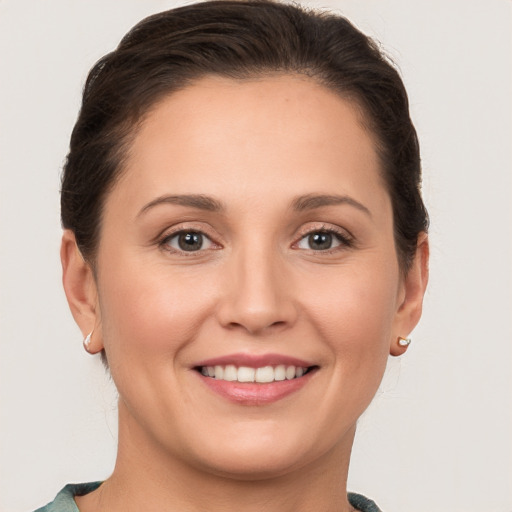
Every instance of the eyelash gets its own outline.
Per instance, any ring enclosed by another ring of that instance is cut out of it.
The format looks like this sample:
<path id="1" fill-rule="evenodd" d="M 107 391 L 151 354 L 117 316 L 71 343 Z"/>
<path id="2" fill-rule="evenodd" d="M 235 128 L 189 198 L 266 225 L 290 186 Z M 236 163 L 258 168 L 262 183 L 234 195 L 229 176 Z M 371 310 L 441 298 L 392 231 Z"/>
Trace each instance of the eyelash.
<path id="1" fill-rule="evenodd" d="M 212 240 L 210 236 L 201 229 L 194 229 L 194 227 L 185 229 L 182 228 L 162 236 L 157 242 L 158 246 L 163 250 L 186 257 L 195 256 L 199 253 L 209 250 L 215 250 L 221 246 Z M 328 227 L 324 225 L 312 229 L 306 230 L 300 234 L 300 238 L 291 246 L 294 247 L 309 236 L 316 234 L 326 234 L 333 235 L 340 245 L 324 250 L 319 250 L 309 249 L 310 252 L 323 255 L 335 253 L 341 250 L 354 247 L 355 243 L 353 237 L 345 231 L 334 227 Z M 200 249 L 196 251 L 188 251 L 176 249 L 169 246 L 169 242 L 180 235 L 188 233 L 194 233 L 205 237 L 215 247 L 212 249 Z"/>
<path id="2" fill-rule="evenodd" d="M 333 235 L 336 240 L 340 243 L 340 245 L 324 250 L 317 250 L 309 249 L 310 253 L 326 255 L 332 254 L 345 249 L 349 249 L 354 247 L 355 241 L 352 235 L 334 226 L 329 226 L 324 225 L 306 230 L 301 234 L 299 240 L 292 245 L 295 246 L 309 236 L 316 234 L 326 234 Z"/>
<path id="3" fill-rule="evenodd" d="M 188 228 L 179 228 L 172 232 L 164 234 L 157 242 L 159 248 L 173 254 L 177 254 L 186 257 L 196 256 L 201 253 L 207 250 L 211 250 L 213 249 L 200 249 L 197 251 L 187 251 L 173 248 L 168 244 L 171 240 L 183 234 L 190 234 L 192 233 L 200 235 L 210 241 L 210 243 L 214 246 L 213 250 L 221 247 L 220 245 L 213 241 L 211 236 L 206 233 L 203 229 L 196 229 L 193 227 Z"/>

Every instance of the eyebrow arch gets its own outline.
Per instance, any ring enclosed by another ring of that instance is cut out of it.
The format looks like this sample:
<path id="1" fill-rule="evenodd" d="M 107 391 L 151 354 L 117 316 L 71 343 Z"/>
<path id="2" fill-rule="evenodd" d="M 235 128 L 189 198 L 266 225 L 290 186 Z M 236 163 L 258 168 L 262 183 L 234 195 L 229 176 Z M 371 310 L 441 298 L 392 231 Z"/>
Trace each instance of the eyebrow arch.
<path id="1" fill-rule="evenodd" d="M 158 197 L 145 205 L 137 215 L 137 217 L 143 214 L 155 206 L 163 204 L 170 204 L 196 208 L 202 210 L 214 212 L 221 212 L 225 211 L 225 205 L 212 197 L 200 194 L 191 194 L 189 195 L 166 195 Z M 321 194 L 308 194 L 295 198 L 292 203 L 292 209 L 298 212 L 301 212 L 318 208 L 325 206 L 347 204 L 356 208 L 365 213 L 371 217 L 369 209 L 359 202 L 348 196 L 343 195 Z"/>
<path id="2" fill-rule="evenodd" d="M 301 212 L 326 206 L 346 204 L 354 207 L 371 217 L 371 211 L 361 203 L 349 196 L 343 195 L 319 194 L 308 194 L 296 198 L 292 203 L 292 208 L 296 211 Z"/>
<path id="3" fill-rule="evenodd" d="M 138 217 L 157 205 L 166 204 L 180 205 L 181 206 L 190 207 L 202 210 L 214 212 L 221 212 L 226 209 L 222 203 L 211 197 L 199 194 L 192 194 L 190 195 L 166 195 L 158 197 L 145 205 L 136 216 Z"/>

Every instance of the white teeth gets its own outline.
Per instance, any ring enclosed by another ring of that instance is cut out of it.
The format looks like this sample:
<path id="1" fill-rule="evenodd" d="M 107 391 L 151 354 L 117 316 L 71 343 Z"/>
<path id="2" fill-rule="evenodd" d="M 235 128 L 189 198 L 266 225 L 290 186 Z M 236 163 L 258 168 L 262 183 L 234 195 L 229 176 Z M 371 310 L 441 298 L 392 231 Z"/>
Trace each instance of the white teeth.
<path id="1" fill-rule="evenodd" d="M 288 366 L 286 369 L 286 379 L 289 380 L 294 379 L 296 374 L 296 370 L 295 366 Z"/>
<path id="2" fill-rule="evenodd" d="M 301 377 L 306 373 L 307 368 L 301 367 L 278 365 L 274 367 L 270 366 L 255 368 L 241 366 L 237 368 L 235 365 L 227 365 L 225 366 L 217 365 L 215 366 L 209 366 L 201 367 L 200 371 L 203 376 L 211 377 L 217 380 L 234 381 L 245 383 L 255 382 L 258 383 L 270 383 L 276 381 L 283 381 Z"/>
<path id="3" fill-rule="evenodd" d="M 233 365 L 227 365 L 224 370 L 224 375 L 223 380 L 229 381 L 233 381 L 237 380 L 237 370 L 235 366 Z"/>
<path id="4" fill-rule="evenodd" d="M 274 379 L 277 381 L 281 381 L 285 380 L 286 376 L 286 370 L 284 365 L 280 365 L 276 367 L 274 371 Z"/>
<path id="5" fill-rule="evenodd" d="M 214 367 L 214 378 L 217 379 L 222 380 L 224 375 L 224 367 L 218 365 Z"/>
<path id="6" fill-rule="evenodd" d="M 273 382 L 274 380 L 274 370 L 271 366 L 267 366 L 265 367 L 257 368 L 256 370 L 255 377 L 255 381 L 259 383 L 266 383 Z"/>
<path id="7" fill-rule="evenodd" d="M 253 368 L 245 367 L 239 367 L 238 369 L 237 376 L 238 376 L 237 380 L 240 382 L 254 382 L 255 380 L 255 371 L 257 371 Z"/>

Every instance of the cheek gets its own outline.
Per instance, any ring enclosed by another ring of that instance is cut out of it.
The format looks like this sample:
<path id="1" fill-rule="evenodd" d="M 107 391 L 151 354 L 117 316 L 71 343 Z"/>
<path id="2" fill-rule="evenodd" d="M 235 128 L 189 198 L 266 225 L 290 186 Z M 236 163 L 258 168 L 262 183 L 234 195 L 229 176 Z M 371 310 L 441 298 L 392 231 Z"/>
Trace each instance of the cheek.
<path id="1" fill-rule="evenodd" d="M 163 364 L 169 365 L 169 355 L 174 355 L 195 336 L 198 325 L 209 312 L 211 301 L 208 295 L 208 287 L 206 281 L 191 277 L 170 275 L 168 269 L 164 268 L 155 269 L 150 266 L 138 265 L 136 271 L 118 266 L 107 271 L 100 283 L 99 291 L 103 333 L 106 352 L 111 364 L 131 356 L 137 357 L 138 363 L 150 359 L 157 364 L 159 358 Z"/>
<path id="2" fill-rule="evenodd" d="M 397 309 L 398 270 L 391 259 L 390 264 L 379 267 L 368 266 L 361 268 L 340 269 L 340 273 L 334 273 L 325 281 L 329 285 L 321 294 L 317 293 L 309 308 L 316 329 L 330 349 L 337 366 L 344 368 L 344 372 L 350 366 L 356 376 L 358 370 L 367 367 L 379 372 L 384 369 L 389 351 L 389 343 L 392 336 L 393 323 Z"/>

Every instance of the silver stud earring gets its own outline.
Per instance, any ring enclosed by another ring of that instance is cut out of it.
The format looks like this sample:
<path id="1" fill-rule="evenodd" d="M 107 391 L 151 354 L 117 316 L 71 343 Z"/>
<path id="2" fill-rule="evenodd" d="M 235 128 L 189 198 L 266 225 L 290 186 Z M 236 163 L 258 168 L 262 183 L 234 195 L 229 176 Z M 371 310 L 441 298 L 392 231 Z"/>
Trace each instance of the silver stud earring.
<path id="1" fill-rule="evenodd" d="M 91 337 L 93 333 L 93 331 L 91 331 L 85 338 L 83 341 L 83 343 L 84 347 L 87 352 L 90 352 L 90 349 Z"/>
<path id="2" fill-rule="evenodd" d="M 412 340 L 409 338 L 398 337 L 398 345 L 402 347 L 408 347 L 410 344 Z"/>

